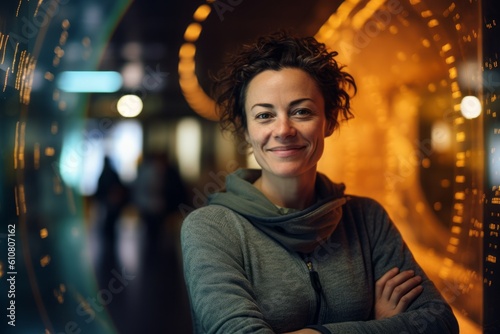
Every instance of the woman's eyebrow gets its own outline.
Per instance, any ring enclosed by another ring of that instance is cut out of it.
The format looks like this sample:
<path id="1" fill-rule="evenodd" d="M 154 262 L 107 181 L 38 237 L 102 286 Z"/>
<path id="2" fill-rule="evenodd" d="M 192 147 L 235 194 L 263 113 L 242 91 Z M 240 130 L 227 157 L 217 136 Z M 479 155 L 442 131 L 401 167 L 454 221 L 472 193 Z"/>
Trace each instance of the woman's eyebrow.
<path id="1" fill-rule="evenodd" d="M 309 101 L 313 103 L 314 103 L 314 100 L 310 98 L 302 98 L 292 101 L 289 103 L 289 107 L 292 107 L 303 102 Z"/>
<path id="2" fill-rule="evenodd" d="M 314 103 L 313 99 L 309 98 L 301 98 L 292 101 L 289 103 L 289 107 L 293 107 L 303 102 L 309 101 Z M 258 104 L 254 104 L 250 109 L 251 110 L 256 107 L 261 107 L 271 109 L 275 108 L 274 107 L 274 105 L 269 103 L 256 103 Z"/>
<path id="3" fill-rule="evenodd" d="M 256 103 L 258 104 L 254 104 L 250 109 L 251 111 L 254 107 L 258 107 L 261 106 L 259 107 L 270 108 L 274 108 L 274 106 L 272 104 L 268 103 Z"/>

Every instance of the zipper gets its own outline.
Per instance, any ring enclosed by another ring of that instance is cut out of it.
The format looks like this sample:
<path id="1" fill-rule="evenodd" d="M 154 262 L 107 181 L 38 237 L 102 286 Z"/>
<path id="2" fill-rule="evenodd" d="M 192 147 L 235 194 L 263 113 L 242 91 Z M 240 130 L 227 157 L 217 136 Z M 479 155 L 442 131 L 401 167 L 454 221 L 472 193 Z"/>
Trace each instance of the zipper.
<path id="1" fill-rule="evenodd" d="M 314 318 L 314 324 L 318 324 L 321 306 L 321 302 L 322 288 L 318 272 L 314 270 L 312 263 L 310 259 L 306 260 L 306 264 L 309 271 L 310 280 L 313 288 L 315 290 L 316 298 L 316 308 Z"/>

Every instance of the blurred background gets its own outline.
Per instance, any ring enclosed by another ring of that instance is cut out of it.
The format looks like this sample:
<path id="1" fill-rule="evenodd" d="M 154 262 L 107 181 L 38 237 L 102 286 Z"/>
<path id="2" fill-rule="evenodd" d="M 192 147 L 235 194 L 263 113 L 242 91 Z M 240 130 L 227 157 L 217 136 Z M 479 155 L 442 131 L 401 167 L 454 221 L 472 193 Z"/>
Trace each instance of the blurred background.
<path id="1" fill-rule="evenodd" d="M 226 54 L 259 35 L 285 27 L 303 35 L 313 35 L 339 53 L 338 59 L 357 80 L 359 91 L 353 106 L 356 117 L 329 138 L 319 169 L 336 182 L 344 182 L 349 193 L 374 197 L 386 207 L 418 260 L 454 309 L 463 333 L 499 333 L 500 294 L 499 281 L 500 181 L 498 153 L 500 126 L 497 115 L 500 80 L 498 58 L 500 35 L 496 20 L 500 15 L 492 0 L 313 0 L 309 1 L 219 0 L 214 1 L 92 0 L 13 0 L 0 4 L 0 285 L 1 333 L 191 333 L 191 318 L 182 273 L 179 232 L 185 214 L 204 204 L 208 195 L 223 186 L 224 176 L 238 168 L 255 167 L 255 160 L 238 144 L 220 134 L 210 95 L 210 74 L 221 67 Z"/>

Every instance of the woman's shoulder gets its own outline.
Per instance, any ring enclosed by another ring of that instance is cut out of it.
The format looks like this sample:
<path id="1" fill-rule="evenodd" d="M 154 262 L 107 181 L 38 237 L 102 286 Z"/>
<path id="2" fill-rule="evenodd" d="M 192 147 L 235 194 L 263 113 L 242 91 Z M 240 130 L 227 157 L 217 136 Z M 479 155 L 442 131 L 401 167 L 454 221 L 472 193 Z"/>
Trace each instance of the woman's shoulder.
<path id="1" fill-rule="evenodd" d="M 233 229 L 242 224 L 245 220 L 244 218 L 231 209 L 221 205 L 209 205 L 195 209 L 189 213 L 185 218 L 182 224 L 182 231 L 184 232 L 195 230 L 197 233 L 218 230 L 223 230 L 227 233 L 231 229 Z"/>
<path id="2" fill-rule="evenodd" d="M 234 219 L 235 212 L 231 209 L 222 205 L 215 204 L 211 204 L 193 210 L 185 217 L 184 222 L 197 221 L 206 221 L 219 220 L 217 221 L 224 220 L 230 218 Z"/>
<path id="3" fill-rule="evenodd" d="M 229 208 L 219 205 L 209 205 L 193 210 L 184 220 L 181 227 L 181 244 L 185 247 L 203 247 L 200 245 L 208 245 L 217 244 L 232 248 L 239 248 L 242 242 L 248 234 L 250 230 L 254 229 L 250 223 L 244 218 Z"/>
<path id="4" fill-rule="evenodd" d="M 364 196 L 357 196 L 348 196 L 348 199 L 344 207 L 344 219 L 348 219 L 354 221 L 358 225 L 371 226 L 377 228 L 381 228 L 391 221 L 387 211 L 379 201 L 373 198 Z"/>
<path id="5" fill-rule="evenodd" d="M 381 203 L 377 200 L 373 198 L 364 196 L 356 195 L 346 195 L 347 198 L 346 205 L 352 208 L 366 210 L 384 210 L 384 209 Z"/>

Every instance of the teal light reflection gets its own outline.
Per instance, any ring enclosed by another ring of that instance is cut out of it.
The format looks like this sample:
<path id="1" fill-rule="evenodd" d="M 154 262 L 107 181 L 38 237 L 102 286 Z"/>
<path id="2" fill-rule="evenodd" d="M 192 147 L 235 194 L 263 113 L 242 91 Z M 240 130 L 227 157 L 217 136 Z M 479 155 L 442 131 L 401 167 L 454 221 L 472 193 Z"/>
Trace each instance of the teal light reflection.
<path id="1" fill-rule="evenodd" d="M 64 71 L 66 72 L 61 72 L 56 81 L 57 86 L 61 91 L 76 93 L 112 93 L 117 91 L 122 87 L 123 81 L 121 74 L 119 72 L 111 71 Z"/>

